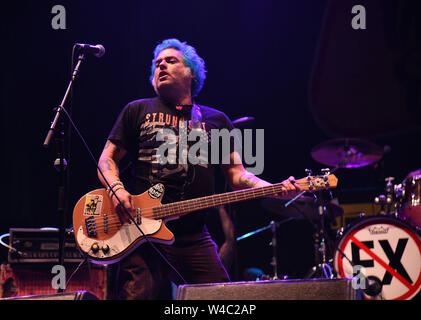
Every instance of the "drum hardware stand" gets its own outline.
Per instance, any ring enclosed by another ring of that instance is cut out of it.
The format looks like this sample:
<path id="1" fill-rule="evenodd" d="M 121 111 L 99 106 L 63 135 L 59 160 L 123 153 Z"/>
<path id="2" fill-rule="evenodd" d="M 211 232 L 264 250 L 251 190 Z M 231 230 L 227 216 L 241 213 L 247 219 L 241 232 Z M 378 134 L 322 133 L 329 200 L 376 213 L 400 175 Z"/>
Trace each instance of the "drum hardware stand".
<path id="1" fill-rule="evenodd" d="M 330 265 L 331 261 L 327 261 L 325 232 L 325 228 L 324 226 L 325 222 L 324 218 L 327 213 L 327 208 L 323 204 L 320 193 L 318 197 L 314 194 L 317 205 L 318 214 L 319 218 L 317 223 L 315 225 L 314 239 L 315 259 L 315 264 L 310 270 L 305 278 L 312 278 L 315 274 L 320 273 L 327 279 L 334 279 L 334 274 Z M 321 169 L 327 181 L 327 177 L 330 173 L 330 169 Z"/>
<path id="2" fill-rule="evenodd" d="M 314 236 L 315 260 L 315 264 L 308 273 L 305 278 L 311 278 L 320 271 L 325 278 L 330 279 L 334 278 L 334 274 L 330 265 L 331 261 L 327 261 L 326 248 L 326 242 L 324 232 L 324 227 L 319 226 L 317 230 L 315 231 Z M 323 208 L 321 216 L 323 215 L 326 207 L 322 205 L 318 209 Z M 320 222 L 321 224 L 325 222 Z"/>
<path id="3" fill-rule="evenodd" d="M 326 244 L 324 226 L 324 217 L 327 211 L 326 206 L 323 205 L 321 199 L 319 202 L 320 195 L 319 199 L 313 191 L 313 195 L 315 198 L 315 202 L 318 202 L 319 222 L 316 228 L 314 235 L 315 259 L 316 264 L 310 270 L 305 278 L 310 278 L 318 272 L 322 271 L 325 278 L 332 279 L 334 275 L 332 268 L 326 258 Z M 328 176 L 339 168 L 338 166 L 332 170 L 328 168 L 321 169 L 326 183 L 328 186 Z M 286 203 L 285 206 L 286 207 L 303 195 L 307 191 L 302 191 L 295 197 Z M 307 172 L 309 182 L 311 180 L 312 170 L 308 169 L 305 169 L 306 174 Z M 310 192 L 312 188 L 310 184 Z"/>
<path id="4" fill-rule="evenodd" d="M 277 246 L 276 239 L 276 230 L 277 224 L 272 221 L 271 220 L 272 235 L 273 233 L 272 241 L 270 244 L 273 248 L 273 255 L 271 265 L 273 266 L 274 270 L 274 275 L 273 280 L 279 279 L 277 271 L 278 267 L 277 262 L 277 251 L 276 244 Z M 287 207 L 298 199 L 308 191 L 304 190 L 297 195 L 286 203 L 285 203 L 284 207 Z M 312 173 L 312 170 L 308 169 L 305 169 L 305 171 L 310 181 Z"/>
<path id="5" fill-rule="evenodd" d="M 385 215 L 392 215 L 391 209 L 393 201 L 393 196 L 394 188 L 392 182 L 394 179 L 394 177 L 389 177 L 384 180 L 387 182 L 385 187 L 386 195 L 382 194 L 377 197 L 375 197 L 374 202 L 376 204 L 381 206 L 380 214 Z"/>
<path id="6" fill-rule="evenodd" d="M 272 239 L 269 245 L 272 246 L 273 252 L 272 260 L 270 264 L 273 268 L 273 277 L 264 276 L 264 280 L 271 280 L 286 279 L 288 276 L 279 277 L 278 272 L 278 260 L 277 245 L 277 241 L 276 237 L 277 229 L 280 225 L 285 223 L 296 219 L 295 217 L 291 217 L 280 222 L 272 221 L 266 226 L 245 234 L 241 236 L 236 238 L 237 241 L 247 238 L 260 232 L 271 228 L 272 235 Z"/>
<path id="7" fill-rule="evenodd" d="M 273 257 L 272 255 L 272 260 L 270 264 L 273 268 L 273 276 L 268 279 L 270 280 L 277 280 L 282 279 L 284 280 L 288 278 L 287 274 L 279 278 L 278 271 L 278 262 L 277 241 L 277 228 L 282 224 L 290 221 L 296 219 L 292 217 L 291 217 L 281 222 L 279 222 L 271 221 L 269 226 L 267 227 L 270 227 L 272 232 L 272 239 L 270 243 L 271 248 L 272 246 Z"/>
<path id="8" fill-rule="evenodd" d="M 278 274 L 278 263 L 277 246 L 276 231 L 279 224 L 274 221 L 271 221 L 270 224 L 271 229 L 272 233 L 272 240 L 270 244 L 271 247 L 272 245 L 272 250 L 273 254 L 272 258 L 271 265 L 273 268 L 273 280 L 277 280 L 279 279 Z"/>

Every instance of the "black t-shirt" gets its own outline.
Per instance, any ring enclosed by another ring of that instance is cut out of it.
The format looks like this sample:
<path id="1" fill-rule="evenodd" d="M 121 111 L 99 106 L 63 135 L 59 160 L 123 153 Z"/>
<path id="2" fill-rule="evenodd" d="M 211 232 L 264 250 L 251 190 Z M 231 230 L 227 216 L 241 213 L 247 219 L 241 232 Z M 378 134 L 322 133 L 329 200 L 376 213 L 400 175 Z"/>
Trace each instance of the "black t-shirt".
<path id="1" fill-rule="evenodd" d="M 129 191 L 133 194 L 140 194 L 159 182 L 165 185 L 165 192 L 162 202 L 168 203 L 210 195 L 214 193 L 214 176 L 215 164 L 212 164 L 211 155 L 212 150 L 210 141 L 212 129 L 226 129 L 230 132 L 234 128 L 229 118 L 222 112 L 206 106 L 198 105 L 202 116 L 200 134 L 194 136 L 197 140 L 189 141 L 188 136 L 192 131 L 190 118 L 192 113 L 177 110 L 176 106 L 168 104 L 158 97 L 133 101 L 124 107 L 107 139 L 122 146 L 126 149 L 133 165 L 131 183 L 127 182 Z M 205 227 L 205 214 L 209 211 L 203 210 L 190 213 L 175 220 L 168 221 L 167 225 L 176 237 L 186 234 L 200 233 Z M 195 150 L 200 148 L 199 141 L 207 141 L 207 148 L 197 153 L 196 164 L 192 164 L 188 157 L 188 152 L 191 146 L 195 145 Z M 163 155 L 166 159 L 166 163 L 159 162 Z M 232 150 L 232 141 L 229 149 Z M 168 143 L 164 148 L 163 143 Z"/>

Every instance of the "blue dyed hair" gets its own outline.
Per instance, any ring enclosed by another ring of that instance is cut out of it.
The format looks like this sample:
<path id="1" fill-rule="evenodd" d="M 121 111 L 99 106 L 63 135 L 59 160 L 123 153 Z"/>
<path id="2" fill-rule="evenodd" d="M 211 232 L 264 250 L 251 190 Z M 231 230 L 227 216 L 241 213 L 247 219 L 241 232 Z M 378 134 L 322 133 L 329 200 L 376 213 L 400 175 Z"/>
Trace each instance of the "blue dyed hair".
<path id="1" fill-rule="evenodd" d="M 203 86 L 204 81 L 206 77 L 205 73 L 206 73 L 204 60 L 200 57 L 198 55 L 194 47 L 190 46 L 186 42 L 182 42 L 177 39 L 173 38 L 174 39 L 166 39 L 161 43 L 157 45 L 154 51 L 154 57 L 152 61 L 150 81 L 152 83 L 155 71 L 155 63 L 158 56 L 164 49 L 172 48 L 180 51 L 183 57 L 183 61 L 186 66 L 189 67 L 192 73 L 196 77 L 192 79 L 191 92 L 193 97 L 197 96 Z"/>

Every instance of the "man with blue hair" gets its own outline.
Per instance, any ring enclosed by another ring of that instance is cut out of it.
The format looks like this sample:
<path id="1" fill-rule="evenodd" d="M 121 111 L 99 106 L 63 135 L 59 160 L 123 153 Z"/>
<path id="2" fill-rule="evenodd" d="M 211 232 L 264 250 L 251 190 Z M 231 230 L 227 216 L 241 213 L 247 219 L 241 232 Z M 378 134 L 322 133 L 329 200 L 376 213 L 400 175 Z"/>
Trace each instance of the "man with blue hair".
<path id="1" fill-rule="evenodd" d="M 152 63 L 150 80 L 156 92 L 157 90 L 153 81 L 155 73 L 157 66 L 157 59 L 159 55 L 163 50 L 171 48 L 179 51 L 182 56 L 183 63 L 189 68 L 193 76 L 191 86 L 191 96 L 196 97 L 201 90 L 206 76 L 205 64 L 202 58 L 200 58 L 193 47 L 181 42 L 177 39 L 167 39 L 157 46 L 154 52 L 154 57 Z"/>
<path id="2" fill-rule="evenodd" d="M 166 39 L 155 48 L 152 63 L 150 80 L 157 96 L 129 102 L 122 111 L 113 127 L 99 160 L 99 167 L 114 192 L 110 192 L 115 209 L 123 223 L 131 223 L 125 215 L 125 210 L 131 213 L 135 209 L 132 195 L 142 193 L 158 183 L 162 183 L 166 187 L 162 203 L 170 203 L 214 194 L 214 172 L 216 164 L 206 161 L 195 163 L 181 161 L 183 151 L 175 152 L 176 161 L 161 161 L 165 155 L 160 147 L 169 142 L 162 138 L 162 130 L 171 130 L 175 135 L 173 142 L 177 151 L 182 139 L 182 133 L 189 133 L 195 128 L 203 131 L 207 140 L 212 129 L 234 129 L 231 121 L 224 113 L 213 108 L 196 104 L 193 98 L 197 96 L 202 88 L 205 77 L 205 64 L 193 47 L 176 39 Z M 117 287 L 118 299 L 169 299 L 163 294 L 169 279 L 178 285 L 185 284 L 220 282 L 231 281 L 218 255 L 217 248 L 205 225 L 205 210 L 184 215 L 178 219 L 165 222 L 175 237 L 175 241 L 172 245 L 158 244 L 152 247 L 149 243 L 145 243 L 131 252 L 119 262 Z M 230 147 L 228 156 L 230 161 L 226 164 L 219 164 L 226 177 L 228 183 L 233 190 L 265 186 L 271 184 L 244 170 L 238 151 Z M 131 179 L 127 181 L 120 181 L 119 163 L 127 155 L 133 164 Z M 284 189 L 283 196 L 290 198 L 302 189 L 293 182 L 295 178 L 291 177 L 283 182 Z M 104 186 L 108 187 L 101 174 L 97 174 Z"/>

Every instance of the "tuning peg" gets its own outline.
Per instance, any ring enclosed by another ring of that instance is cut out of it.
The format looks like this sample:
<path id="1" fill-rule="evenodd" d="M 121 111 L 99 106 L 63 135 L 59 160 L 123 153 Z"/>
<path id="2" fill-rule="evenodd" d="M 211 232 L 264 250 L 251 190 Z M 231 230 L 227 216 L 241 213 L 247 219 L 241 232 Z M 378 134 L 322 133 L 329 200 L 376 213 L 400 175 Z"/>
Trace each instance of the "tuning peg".
<path id="1" fill-rule="evenodd" d="M 325 168 L 321 169 L 321 171 L 323 175 L 323 179 L 326 183 L 327 188 L 329 185 L 328 181 L 328 177 L 330 174 L 330 169 L 328 168 Z"/>
<path id="2" fill-rule="evenodd" d="M 330 173 L 330 168 L 325 168 L 321 169 L 321 171 L 323 174 L 324 175 L 329 175 Z"/>

